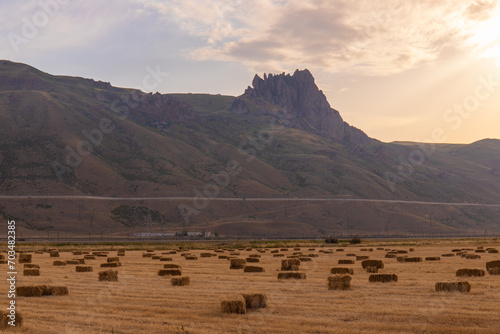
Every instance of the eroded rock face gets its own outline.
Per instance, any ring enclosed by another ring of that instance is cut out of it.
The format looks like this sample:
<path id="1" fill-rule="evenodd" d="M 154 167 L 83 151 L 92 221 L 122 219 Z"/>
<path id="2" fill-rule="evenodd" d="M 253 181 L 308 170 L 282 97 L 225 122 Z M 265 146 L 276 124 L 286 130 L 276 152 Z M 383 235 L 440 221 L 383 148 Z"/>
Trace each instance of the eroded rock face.
<path id="1" fill-rule="evenodd" d="M 264 78 L 260 78 L 257 74 L 254 78 L 252 83 L 253 87 L 246 90 L 244 96 L 251 98 L 259 97 L 264 99 L 283 108 L 284 112 L 294 117 L 302 118 L 312 127 L 324 132 L 333 138 L 339 140 L 346 138 L 347 133 L 346 129 L 347 123 L 345 123 L 337 110 L 332 109 L 323 93 L 317 86 L 311 73 L 306 68 L 304 71 L 296 70 L 293 75 L 283 73 L 278 75 L 264 74 Z"/>

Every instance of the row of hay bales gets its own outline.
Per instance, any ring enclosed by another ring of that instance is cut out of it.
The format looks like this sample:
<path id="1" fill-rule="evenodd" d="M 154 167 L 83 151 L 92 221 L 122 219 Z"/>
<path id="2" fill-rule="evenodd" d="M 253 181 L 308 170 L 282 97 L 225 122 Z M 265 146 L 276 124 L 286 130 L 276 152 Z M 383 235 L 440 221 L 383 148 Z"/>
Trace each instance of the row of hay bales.
<path id="1" fill-rule="evenodd" d="M 267 297 L 265 294 L 257 293 L 253 293 L 249 294 L 242 294 L 231 296 L 221 301 L 221 313 L 228 313 L 245 314 L 249 310 L 255 309 L 266 308 L 267 306 Z"/>

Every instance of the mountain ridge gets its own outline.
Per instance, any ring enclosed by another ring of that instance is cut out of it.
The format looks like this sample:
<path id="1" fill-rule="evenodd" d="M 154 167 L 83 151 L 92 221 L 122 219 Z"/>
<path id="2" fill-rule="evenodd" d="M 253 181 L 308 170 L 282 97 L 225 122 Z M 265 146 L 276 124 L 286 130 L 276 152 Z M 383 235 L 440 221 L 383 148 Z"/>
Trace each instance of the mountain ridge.
<path id="1" fill-rule="evenodd" d="M 425 162 L 411 165 L 413 154 L 422 150 L 422 143 L 382 143 L 345 123 L 316 85 L 310 72 L 297 70 L 293 75 L 280 74 L 254 78 L 254 85 L 238 97 L 201 94 L 151 94 L 87 79 L 46 74 L 26 65 L 0 61 L 0 129 L 3 135 L 0 141 L 0 194 L 52 194 L 133 197 L 139 194 L 149 197 L 173 196 L 200 197 L 198 202 L 175 201 L 171 203 L 127 203 L 132 206 L 146 206 L 163 214 L 164 222 L 155 228 L 179 230 L 187 227 L 186 210 L 196 213 L 189 215 L 189 228 L 209 228 L 228 233 L 261 233 L 299 235 L 305 230 L 321 235 L 341 231 L 345 233 L 384 233 L 388 230 L 411 234 L 420 233 L 431 215 L 435 221 L 432 229 L 437 233 L 469 232 L 479 227 L 500 232 L 500 223 L 496 210 L 437 208 L 407 205 L 298 203 L 291 208 L 284 203 L 277 205 L 249 203 L 208 203 L 209 196 L 246 198 L 253 197 L 313 197 L 368 198 L 456 202 L 500 203 L 499 141 L 482 141 L 467 145 L 434 144 L 432 154 L 425 153 Z M 73 233 L 86 233 L 90 227 L 81 224 L 82 215 L 110 233 L 128 233 L 145 225 L 121 226 L 112 216 L 117 203 L 86 204 L 83 215 L 74 202 L 62 201 L 38 201 L 2 200 L 3 214 L 18 217 L 27 233 L 57 229 Z M 89 133 L 97 133 L 104 118 L 114 130 L 99 137 L 89 137 Z M 74 167 L 66 163 L 69 153 L 79 151 L 83 152 Z M 55 163 L 66 172 L 58 179 L 53 167 Z M 325 116 L 328 122 L 317 122 L 313 110 Z M 219 181 L 227 174 L 230 182 Z"/>

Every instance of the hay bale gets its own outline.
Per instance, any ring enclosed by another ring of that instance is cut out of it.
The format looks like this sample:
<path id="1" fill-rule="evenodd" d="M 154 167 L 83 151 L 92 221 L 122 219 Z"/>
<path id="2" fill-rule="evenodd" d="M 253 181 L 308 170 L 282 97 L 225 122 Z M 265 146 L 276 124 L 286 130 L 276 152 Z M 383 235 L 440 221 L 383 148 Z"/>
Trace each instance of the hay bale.
<path id="1" fill-rule="evenodd" d="M 435 285 L 435 291 L 438 292 L 454 292 L 469 293 L 471 289 L 471 285 L 466 281 L 463 281 L 459 282 L 437 282 Z"/>
<path id="2" fill-rule="evenodd" d="M 154 255 L 151 253 L 143 253 L 142 256 L 144 258 L 151 257 Z"/>
<path id="3" fill-rule="evenodd" d="M 113 270 L 109 269 L 111 270 L 101 271 L 98 273 L 98 277 L 99 281 L 118 281 L 118 271 Z"/>
<path id="4" fill-rule="evenodd" d="M 242 269 L 245 267 L 246 261 L 245 259 L 235 258 L 230 260 L 230 269 Z"/>
<path id="5" fill-rule="evenodd" d="M 22 297 L 41 297 L 43 294 L 44 290 L 44 286 L 17 286 L 16 289 L 16 295 Z"/>
<path id="6" fill-rule="evenodd" d="M 474 254 L 465 254 L 465 259 L 480 259 L 481 257 L 480 255 Z"/>
<path id="7" fill-rule="evenodd" d="M 177 264 L 164 264 L 164 268 L 166 269 L 177 268 L 181 268 L 181 266 Z"/>
<path id="8" fill-rule="evenodd" d="M 365 260 L 361 262 L 363 269 L 365 269 L 368 267 L 376 267 L 382 269 L 384 268 L 384 264 L 382 260 Z"/>
<path id="9" fill-rule="evenodd" d="M 0 311 L 0 330 L 4 330 L 14 327 L 10 325 L 9 326 L 9 322 L 13 320 L 8 316 L 11 314 L 3 311 Z M 22 327 L 23 323 L 23 319 L 22 315 L 18 312 L 16 311 L 14 320 L 16 329 L 18 327 Z"/>
<path id="10" fill-rule="evenodd" d="M 154 260 L 158 260 L 162 257 L 159 255 L 152 255 L 151 259 L 152 258 Z"/>
<path id="11" fill-rule="evenodd" d="M 468 277 L 480 277 L 485 276 L 485 272 L 484 270 L 476 269 L 458 269 L 456 272 L 456 276 L 459 277 L 467 276 Z"/>
<path id="12" fill-rule="evenodd" d="M 254 263 L 258 263 L 261 261 L 259 260 L 261 259 L 257 258 L 248 257 L 247 259 L 246 257 L 246 261 L 247 263 L 251 262 Z"/>
<path id="13" fill-rule="evenodd" d="M 440 261 L 440 257 L 425 257 L 425 261 Z"/>
<path id="14" fill-rule="evenodd" d="M 274 254 L 273 257 L 284 257 L 284 254 Z"/>
<path id="15" fill-rule="evenodd" d="M 92 272 L 93 270 L 92 266 L 76 266 L 75 269 L 76 272 Z"/>
<path id="16" fill-rule="evenodd" d="M 161 257 L 160 260 L 161 261 L 165 262 L 166 261 L 173 261 L 173 258 L 171 257 Z"/>
<path id="17" fill-rule="evenodd" d="M 41 267 L 37 264 L 33 264 L 31 263 L 29 264 L 24 264 L 24 269 L 38 269 Z"/>
<path id="18" fill-rule="evenodd" d="M 234 256 L 238 256 L 241 254 L 238 252 L 231 252 L 230 255 Z"/>
<path id="19" fill-rule="evenodd" d="M 403 257 L 403 260 L 400 262 L 409 263 L 413 263 L 422 262 L 422 257 Z"/>
<path id="20" fill-rule="evenodd" d="M 283 273 L 278 273 L 278 279 L 306 279 L 306 274 L 301 272 L 281 272 Z"/>
<path id="21" fill-rule="evenodd" d="M 486 269 L 488 270 L 494 268 L 500 268 L 500 260 L 495 260 L 497 261 L 490 261 L 486 263 Z"/>
<path id="22" fill-rule="evenodd" d="M 96 256 L 94 255 L 84 255 L 84 259 L 87 260 L 95 260 L 96 258 Z"/>
<path id="23" fill-rule="evenodd" d="M 378 273 L 378 269 L 380 269 L 376 266 L 367 266 L 365 269 L 366 272 L 369 273 Z"/>
<path id="24" fill-rule="evenodd" d="M 492 275 L 500 275 L 500 268 L 490 268 L 488 271 L 489 274 Z"/>
<path id="25" fill-rule="evenodd" d="M 101 267 L 106 268 L 113 268 L 121 266 L 121 263 L 119 262 L 108 262 L 107 263 L 103 263 L 99 266 Z"/>
<path id="26" fill-rule="evenodd" d="M 200 257 L 204 258 L 206 257 L 210 257 L 213 255 L 210 253 L 202 253 L 201 252 Z"/>
<path id="27" fill-rule="evenodd" d="M 40 272 L 39 269 L 34 268 L 32 269 L 24 269 L 23 271 L 23 275 L 26 276 L 40 276 Z"/>
<path id="28" fill-rule="evenodd" d="M 261 255 L 257 254 L 251 254 L 250 253 L 249 258 L 261 258 Z"/>
<path id="29" fill-rule="evenodd" d="M 346 259 L 339 259 L 338 262 L 338 264 L 354 264 L 355 262 L 354 260 Z"/>
<path id="30" fill-rule="evenodd" d="M 385 258 L 396 258 L 397 256 L 396 254 L 392 253 L 387 253 L 385 256 Z"/>
<path id="31" fill-rule="evenodd" d="M 181 276 L 182 274 L 181 269 L 177 268 L 177 269 L 170 268 L 172 269 L 160 269 L 158 272 L 158 276 Z"/>
<path id="32" fill-rule="evenodd" d="M 339 248 L 334 251 L 338 252 L 342 252 L 345 250 L 343 249 Z"/>
<path id="33" fill-rule="evenodd" d="M 43 295 L 51 295 L 55 296 L 68 295 L 69 292 L 67 287 L 65 286 L 48 286 L 47 289 L 44 290 Z"/>
<path id="34" fill-rule="evenodd" d="M 236 296 L 229 297 L 228 299 L 224 300 L 221 301 L 221 312 L 224 313 L 228 313 L 245 314 L 246 312 L 246 303 L 244 298 L 240 295 L 236 295 Z"/>
<path id="35" fill-rule="evenodd" d="M 264 268 L 263 267 L 255 266 L 244 266 L 244 272 L 265 272 Z"/>
<path id="36" fill-rule="evenodd" d="M 406 254 L 409 252 L 405 250 L 397 250 L 396 253 L 399 254 Z"/>
<path id="37" fill-rule="evenodd" d="M 483 249 L 477 249 L 473 252 L 478 253 L 485 253 L 487 252 Z"/>
<path id="38" fill-rule="evenodd" d="M 59 257 L 59 251 L 57 250 L 51 250 L 49 254 L 50 254 L 50 257 Z"/>
<path id="39" fill-rule="evenodd" d="M 453 257 L 456 255 L 453 253 L 445 253 L 447 254 L 442 254 L 441 257 Z"/>
<path id="40" fill-rule="evenodd" d="M 286 259 L 281 261 L 281 271 L 295 271 L 299 270 L 300 262 L 300 260 L 298 259 Z"/>
<path id="41" fill-rule="evenodd" d="M 182 277 L 175 277 L 171 279 L 171 284 L 174 286 L 186 286 L 190 284 L 190 280 L 188 276 L 184 276 Z"/>
<path id="42" fill-rule="evenodd" d="M 369 277 L 369 282 L 372 283 L 381 282 L 379 283 L 397 282 L 398 279 L 397 275 L 393 274 L 371 274 Z"/>
<path id="43" fill-rule="evenodd" d="M 23 254 L 19 254 L 18 264 L 25 263 L 31 263 L 32 259 L 32 254 L 22 253 Z"/>
<path id="44" fill-rule="evenodd" d="M 308 256 L 312 258 L 315 257 L 319 257 L 319 254 L 309 254 Z"/>
<path id="45" fill-rule="evenodd" d="M 274 254 L 279 252 L 279 250 L 272 250 L 271 253 Z"/>
<path id="46" fill-rule="evenodd" d="M 264 294 L 256 293 L 253 293 L 249 294 L 244 294 L 242 295 L 245 301 L 246 307 L 248 309 L 253 309 L 266 308 L 267 306 L 267 296 Z"/>
<path id="47" fill-rule="evenodd" d="M 83 255 L 82 251 L 73 251 L 72 253 L 74 256 L 79 255 Z"/>
<path id="48" fill-rule="evenodd" d="M 226 259 L 229 257 L 225 255 L 220 255 L 219 254 L 218 259 Z"/>
<path id="49" fill-rule="evenodd" d="M 495 249 L 491 249 L 486 252 L 491 253 L 498 254 L 499 252 L 499 251 Z"/>
<path id="50" fill-rule="evenodd" d="M 331 274 L 342 274 L 340 275 L 348 274 L 353 275 L 354 273 L 352 268 L 336 267 L 332 267 L 330 271 Z"/>
<path id="51" fill-rule="evenodd" d="M 345 255 L 351 257 L 356 257 L 357 255 L 353 253 L 349 253 Z"/>
<path id="52" fill-rule="evenodd" d="M 328 279 L 328 289 L 331 290 L 350 290 L 351 288 L 350 281 L 351 283 L 351 277 L 347 275 L 336 275 L 334 276 L 329 276 Z"/>
<path id="53" fill-rule="evenodd" d="M 310 257 L 299 257 L 300 262 L 305 262 L 312 261 L 312 258 Z"/>
<path id="54" fill-rule="evenodd" d="M 283 252 L 284 251 L 288 251 L 288 248 L 282 248 L 279 250 Z"/>
<path id="55" fill-rule="evenodd" d="M 108 263 L 113 262 L 120 262 L 120 258 L 118 257 L 108 257 L 107 260 Z"/>
<path id="56" fill-rule="evenodd" d="M 68 265 L 76 265 L 80 264 L 78 260 L 67 260 L 66 263 Z"/>
<path id="57" fill-rule="evenodd" d="M 185 259 L 188 260 L 197 260 L 198 259 L 197 256 L 192 255 L 190 256 L 186 256 Z"/>
<path id="58" fill-rule="evenodd" d="M 57 260 L 53 262 L 53 266 L 65 266 L 66 264 L 66 262 L 65 261 L 61 261 Z"/>

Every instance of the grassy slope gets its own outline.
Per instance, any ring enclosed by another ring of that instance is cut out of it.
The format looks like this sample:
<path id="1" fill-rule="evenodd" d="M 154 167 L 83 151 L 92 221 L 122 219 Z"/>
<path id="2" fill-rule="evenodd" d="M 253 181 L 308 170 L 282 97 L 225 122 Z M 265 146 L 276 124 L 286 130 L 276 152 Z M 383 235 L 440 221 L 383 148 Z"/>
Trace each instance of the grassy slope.
<path id="1" fill-rule="evenodd" d="M 418 147 L 415 143 L 374 143 L 365 147 L 335 141 L 297 129 L 277 127 L 273 115 L 258 112 L 262 108 L 270 110 L 274 107 L 249 102 L 250 114 L 236 115 L 228 111 L 234 97 L 203 94 L 172 94 L 175 98 L 192 106 L 201 119 L 172 124 L 166 132 L 129 118 L 123 121 L 111 109 L 112 99 L 120 94 L 130 94 L 133 90 L 116 88 L 84 79 L 49 75 L 22 64 L 0 64 L 0 129 L 3 135 L 0 145 L 0 191 L 5 194 L 62 193 L 122 196 L 194 196 L 194 188 L 202 190 L 211 179 L 211 175 L 226 170 L 227 162 L 234 159 L 242 166 L 242 172 L 220 191 L 218 196 L 259 197 L 273 196 L 322 197 L 344 197 L 498 203 L 500 199 L 500 178 L 490 171 L 498 166 L 499 141 L 489 140 L 467 145 L 437 145 L 435 150 L 411 175 L 397 184 L 395 193 L 391 191 L 385 178 L 387 170 L 397 174 L 400 158 L 408 159 Z M 351 205 L 340 207 L 328 204 L 300 204 L 286 216 L 282 214 L 285 204 L 211 203 L 193 222 L 209 228 L 220 228 L 229 232 L 250 228 L 255 234 L 280 230 L 295 234 L 312 226 L 314 231 L 353 231 L 357 229 L 379 231 L 405 229 L 418 230 L 432 210 L 406 206 Z M 66 145 L 76 146 L 84 137 L 81 130 L 94 130 L 102 118 L 111 119 L 117 127 L 76 169 L 65 175 L 64 184 L 58 181 L 50 165 L 55 161 L 64 162 Z M 433 213 L 438 218 L 434 228 L 444 232 L 473 226 L 475 220 L 486 221 L 495 215 L 490 212 L 466 211 L 449 208 Z M 248 156 L 238 150 L 238 146 L 263 133 L 270 135 L 266 142 L 258 141 L 256 159 L 247 162 Z M 100 205 L 102 212 L 95 214 L 97 220 L 109 231 L 120 229 L 108 216 L 112 204 Z M 182 220 L 175 207 L 180 203 L 148 204 L 169 213 L 170 221 L 181 227 Z M 12 202 L 5 202 L 11 213 L 23 217 L 40 215 Z M 82 230 L 72 208 L 66 216 L 64 230 Z M 59 216 L 55 209 L 50 215 L 50 223 L 24 218 L 40 226 L 52 226 Z M 489 229 L 499 229 L 500 222 L 494 219 L 489 221 Z M 111 100 L 99 99 L 98 95 L 110 96 Z"/>

